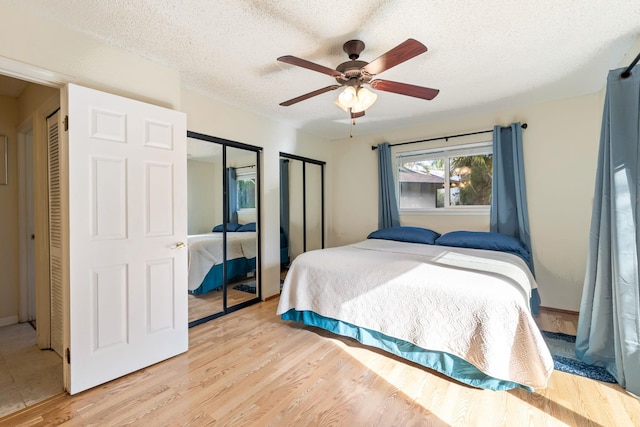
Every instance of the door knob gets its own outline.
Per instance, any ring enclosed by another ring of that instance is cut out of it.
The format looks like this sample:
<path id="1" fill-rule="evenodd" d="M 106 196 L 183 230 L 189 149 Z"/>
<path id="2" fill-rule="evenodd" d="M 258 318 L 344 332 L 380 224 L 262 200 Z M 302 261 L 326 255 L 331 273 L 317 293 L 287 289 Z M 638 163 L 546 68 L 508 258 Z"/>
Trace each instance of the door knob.
<path id="1" fill-rule="evenodd" d="M 185 247 L 186 246 L 185 243 L 181 242 L 177 242 L 174 246 L 171 247 L 171 249 L 180 249 Z"/>

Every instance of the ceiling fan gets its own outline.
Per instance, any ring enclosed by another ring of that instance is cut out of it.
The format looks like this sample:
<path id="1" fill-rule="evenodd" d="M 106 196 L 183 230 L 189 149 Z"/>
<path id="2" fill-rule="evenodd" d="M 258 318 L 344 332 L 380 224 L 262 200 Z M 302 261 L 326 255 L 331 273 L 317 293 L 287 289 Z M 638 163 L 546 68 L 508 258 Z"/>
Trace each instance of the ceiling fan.
<path id="1" fill-rule="evenodd" d="M 365 46 L 364 42 L 357 40 L 350 40 L 343 44 L 343 49 L 350 60 L 339 64 L 335 70 L 294 56 L 288 55 L 277 58 L 278 61 L 305 68 L 328 75 L 335 78 L 338 84 L 328 86 L 280 103 L 281 106 L 288 106 L 321 94 L 347 86 L 334 103 L 349 112 L 352 118 L 364 116 L 364 110 L 372 105 L 377 96 L 362 86 L 367 85 L 374 89 L 429 100 L 433 100 L 440 90 L 415 85 L 380 79 L 372 79 L 378 74 L 427 51 L 426 46 L 419 42 L 410 38 L 369 63 L 358 59 Z"/>

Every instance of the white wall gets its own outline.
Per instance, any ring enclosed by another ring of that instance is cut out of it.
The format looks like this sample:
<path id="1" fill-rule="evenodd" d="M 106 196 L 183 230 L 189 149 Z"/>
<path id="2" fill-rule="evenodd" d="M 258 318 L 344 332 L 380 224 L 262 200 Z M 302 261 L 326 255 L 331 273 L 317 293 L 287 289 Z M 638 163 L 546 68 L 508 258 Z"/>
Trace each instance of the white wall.
<path id="1" fill-rule="evenodd" d="M 577 311 L 579 307 L 586 265 L 586 260 L 603 100 L 603 93 L 598 93 L 519 109 L 474 115 L 455 120 L 429 123 L 427 117 L 423 126 L 387 132 L 383 135 L 356 137 L 332 142 L 332 159 L 328 168 L 333 180 L 329 235 L 332 246 L 350 243 L 364 239 L 368 233 L 377 228 L 378 217 L 377 192 L 377 157 L 371 146 L 383 142 L 401 142 L 490 129 L 496 124 L 506 125 L 516 121 L 527 122 L 529 126 L 523 133 L 524 154 L 532 244 L 538 284 L 544 306 Z M 489 216 L 416 216 L 402 215 L 401 224 L 429 227 L 441 233 L 457 229 L 476 230 L 489 230 Z M 464 141 L 458 138 L 449 142 L 457 144 Z M 418 146 L 402 146 L 403 151 Z"/>
<path id="2" fill-rule="evenodd" d="M 8 137 L 7 165 L 8 185 L 0 185 L 0 243 L 0 292 L 0 326 L 18 322 L 18 296 L 19 292 L 18 247 L 18 210 L 17 135 L 16 128 L 18 121 L 18 99 L 0 95 L 0 134 Z M 5 160 L 1 157 L 0 162 Z"/>
<path id="3" fill-rule="evenodd" d="M 18 125 L 22 125 L 25 121 L 32 120 L 32 113 L 52 97 L 59 97 L 61 92 L 56 88 L 48 87 L 36 84 L 28 84 L 20 95 L 18 106 Z"/>
<path id="4" fill-rule="evenodd" d="M 305 180 L 306 204 L 305 208 L 306 218 L 307 239 L 306 246 L 307 251 L 318 249 L 322 248 L 322 239 L 321 228 L 322 220 L 321 216 L 322 214 L 321 198 L 322 170 L 321 166 L 309 163 L 306 163 L 305 174 Z"/>
<path id="5" fill-rule="evenodd" d="M 289 163 L 289 258 L 291 263 L 298 255 L 304 252 L 304 238 L 303 189 L 302 182 L 303 166 L 303 162 L 298 160 L 290 160 Z"/>
<path id="6" fill-rule="evenodd" d="M 207 233 L 211 231 L 213 227 L 221 222 L 222 210 L 220 203 L 216 203 L 216 201 L 222 200 L 220 192 L 215 190 L 221 187 L 220 179 L 215 178 L 220 176 L 219 169 L 214 163 L 210 162 L 191 160 L 187 160 L 187 187 L 188 209 L 188 235 Z"/>

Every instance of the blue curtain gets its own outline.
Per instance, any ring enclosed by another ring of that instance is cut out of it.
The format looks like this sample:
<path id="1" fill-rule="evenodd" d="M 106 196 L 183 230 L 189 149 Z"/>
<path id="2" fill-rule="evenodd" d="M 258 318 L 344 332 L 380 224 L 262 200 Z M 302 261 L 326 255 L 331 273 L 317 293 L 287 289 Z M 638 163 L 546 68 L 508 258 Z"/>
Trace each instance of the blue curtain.
<path id="1" fill-rule="evenodd" d="M 523 153 L 521 124 L 517 122 L 507 127 L 495 126 L 493 134 L 493 162 L 492 199 L 490 211 L 490 230 L 511 236 L 519 239 L 526 244 L 532 255 L 533 251 L 530 236 Z M 531 306 L 533 314 L 537 314 L 540 303 L 539 290 L 533 289 L 531 299 Z M 529 266 L 533 275 L 535 276 L 533 254 Z"/>
<path id="2" fill-rule="evenodd" d="M 237 208 L 237 180 L 236 169 L 232 167 L 228 167 L 227 170 L 228 201 L 228 223 L 238 223 Z"/>
<path id="3" fill-rule="evenodd" d="M 280 159 L 280 226 L 285 238 L 288 242 L 289 232 L 289 160 L 285 159 Z"/>
<path id="4" fill-rule="evenodd" d="M 393 170 L 390 145 L 388 143 L 378 144 L 378 150 L 379 188 L 379 228 L 385 228 L 400 225 L 399 214 L 395 191 L 395 187 L 393 175 Z"/>
<path id="5" fill-rule="evenodd" d="M 640 135 L 640 73 L 636 72 L 626 79 L 620 77 L 622 69 L 610 71 L 608 75 L 601 134 L 587 264 L 576 341 L 576 356 L 585 363 L 604 367 L 614 376 L 620 385 L 635 395 L 640 395 L 640 306 L 639 261 L 640 231 L 638 224 L 640 185 Z"/>

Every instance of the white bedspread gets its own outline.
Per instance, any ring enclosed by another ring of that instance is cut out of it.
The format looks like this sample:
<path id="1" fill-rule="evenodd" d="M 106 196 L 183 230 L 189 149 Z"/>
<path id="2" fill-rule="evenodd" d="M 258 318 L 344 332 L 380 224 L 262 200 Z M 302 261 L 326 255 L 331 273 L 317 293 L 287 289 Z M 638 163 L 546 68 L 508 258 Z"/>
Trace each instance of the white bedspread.
<path id="1" fill-rule="evenodd" d="M 447 352 L 466 360 L 488 375 L 536 388 L 544 388 L 553 369 L 552 357 L 530 313 L 529 298 L 535 281 L 525 263 L 517 256 L 494 251 L 458 248 L 371 239 L 352 245 L 308 252 L 297 257 L 288 271 L 281 296 L 277 313 L 281 314 L 293 308 L 299 311 L 307 310 L 407 341 L 425 349 Z"/>
<path id="2" fill-rule="evenodd" d="M 198 288 L 211 268 L 215 265 L 221 263 L 223 258 L 222 233 L 211 233 L 188 236 L 188 290 L 194 290 Z M 256 232 L 227 232 L 227 260 L 244 257 L 248 259 L 255 257 L 257 251 L 256 236 Z"/>

